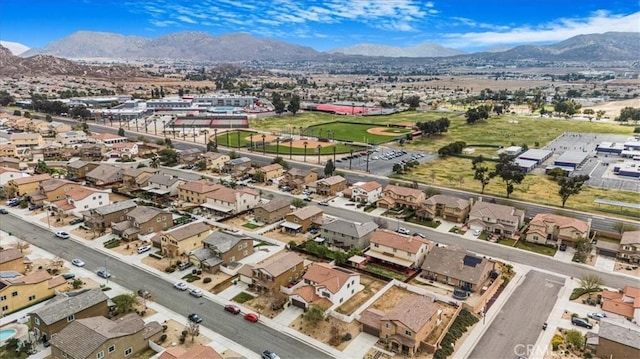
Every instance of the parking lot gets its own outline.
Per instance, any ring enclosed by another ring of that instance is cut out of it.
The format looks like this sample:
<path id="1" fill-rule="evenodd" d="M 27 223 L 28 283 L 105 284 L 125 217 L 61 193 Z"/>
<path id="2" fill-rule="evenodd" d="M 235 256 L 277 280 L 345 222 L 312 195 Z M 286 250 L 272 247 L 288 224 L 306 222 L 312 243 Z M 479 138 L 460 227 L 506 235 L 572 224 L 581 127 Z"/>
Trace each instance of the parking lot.
<path id="1" fill-rule="evenodd" d="M 435 159 L 437 155 L 423 153 L 410 151 L 392 149 L 379 147 L 369 154 L 368 172 L 380 175 L 387 175 L 392 174 L 394 164 L 401 164 L 412 161 L 425 162 Z M 354 153 L 351 159 L 349 154 L 336 157 L 336 167 L 348 169 L 350 168 L 354 170 L 367 171 L 367 155 L 366 152 Z"/>

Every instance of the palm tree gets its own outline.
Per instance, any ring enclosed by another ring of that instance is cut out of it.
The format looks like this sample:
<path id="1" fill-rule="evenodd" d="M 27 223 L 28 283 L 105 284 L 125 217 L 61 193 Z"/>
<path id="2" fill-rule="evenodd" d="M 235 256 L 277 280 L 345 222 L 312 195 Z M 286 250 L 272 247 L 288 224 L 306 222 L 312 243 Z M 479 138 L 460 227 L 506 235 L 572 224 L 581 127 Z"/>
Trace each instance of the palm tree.
<path id="1" fill-rule="evenodd" d="M 292 157 L 292 146 L 293 140 L 292 138 L 290 142 L 289 140 L 289 158 L 291 161 Z"/>
<path id="2" fill-rule="evenodd" d="M 305 140 L 303 144 L 304 146 L 304 162 L 306 162 L 306 158 L 307 150 L 308 142 L 306 141 Z"/>
<path id="3" fill-rule="evenodd" d="M 318 164 L 320 164 L 321 160 L 320 161 L 321 153 L 321 149 L 322 147 L 319 143 L 317 147 L 318 159 Z"/>
<path id="4" fill-rule="evenodd" d="M 280 137 L 276 138 L 276 156 L 279 157 L 279 149 Z"/>
<path id="5" fill-rule="evenodd" d="M 253 138 L 252 140 L 254 133 L 253 135 L 253 131 L 250 135 L 250 148 L 249 146 L 250 151 L 252 151 L 254 146 L 253 145 Z"/>
<path id="6" fill-rule="evenodd" d="M 265 141 L 266 135 L 264 134 L 262 134 L 262 143 L 263 151 L 263 155 L 266 154 L 266 150 Z"/>
<path id="7" fill-rule="evenodd" d="M 208 137 L 209 131 L 210 130 L 206 129 L 203 131 L 204 135 L 204 144 L 207 144 L 208 142 Z"/>
<path id="8" fill-rule="evenodd" d="M 151 161 L 150 166 L 153 168 L 158 168 L 160 161 L 159 157 L 154 157 Z"/>

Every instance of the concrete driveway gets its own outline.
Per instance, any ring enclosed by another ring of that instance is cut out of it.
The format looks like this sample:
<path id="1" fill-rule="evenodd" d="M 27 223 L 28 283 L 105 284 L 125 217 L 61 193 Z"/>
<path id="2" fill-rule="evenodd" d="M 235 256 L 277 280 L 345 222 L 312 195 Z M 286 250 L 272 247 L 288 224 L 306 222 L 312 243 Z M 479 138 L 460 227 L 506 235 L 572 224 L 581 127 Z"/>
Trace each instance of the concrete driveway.
<path id="1" fill-rule="evenodd" d="M 563 251 L 557 250 L 555 255 L 554 256 L 555 259 L 565 262 L 572 262 L 573 257 L 576 251 L 574 248 L 568 247 L 567 247 L 566 251 Z"/>
<path id="2" fill-rule="evenodd" d="M 596 259 L 594 266 L 599 269 L 603 271 L 614 272 L 615 268 L 615 263 L 616 263 L 614 259 L 602 256 L 597 256 Z"/>

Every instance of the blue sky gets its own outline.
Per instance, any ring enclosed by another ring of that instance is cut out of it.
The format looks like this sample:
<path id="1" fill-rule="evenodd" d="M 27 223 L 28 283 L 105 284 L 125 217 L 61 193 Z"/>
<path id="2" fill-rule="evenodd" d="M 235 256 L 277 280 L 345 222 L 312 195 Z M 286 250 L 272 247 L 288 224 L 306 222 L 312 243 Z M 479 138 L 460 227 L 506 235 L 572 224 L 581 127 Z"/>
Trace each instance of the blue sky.
<path id="1" fill-rule="evenodd" d="M 204 31 L 214 35 L 238 32 L 246 32 L 258 37 L 266 37 L 291 43 L 308 46 L 320 51 L 362 43 L 370 43 L 406 47 L 428 42 L 467 51 L 529 43 L 554 43 L 579 34 L 613 31 L 640 31 L 640 6 L 637 0 L 438 0 L 431 1 L 407 0 L 267 0 L 263 1 L 213 0 L 168 1 L 102 0 L 0 0 L 0 39 L 22 43 L 30 47 L 40 47 L 80 30 L 98 31 L 150 37 L 181 31 Z"/>

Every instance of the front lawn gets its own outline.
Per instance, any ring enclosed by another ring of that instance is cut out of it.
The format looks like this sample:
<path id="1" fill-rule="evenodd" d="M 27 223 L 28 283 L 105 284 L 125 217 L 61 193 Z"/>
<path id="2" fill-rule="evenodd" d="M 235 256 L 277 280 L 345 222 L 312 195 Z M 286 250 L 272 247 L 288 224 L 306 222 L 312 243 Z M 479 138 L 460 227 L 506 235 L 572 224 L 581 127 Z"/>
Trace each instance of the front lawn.
<path id="1" fill-rule="evenodd" d="M 260 227 L 261 226 L 248 222 L 246 223 L 245 223 L 241 226 L 243 227 L 251 229 L 255 229 Z"/>
<path id="2" fill-rule="evenodd" d="M 232 297 L 232 301 L 242 304 L 254 298 L 254 297 L 249 294 L 245 292 L 241 292 L 233 298 Z"/>
<path id="3" fill-rule="evenodd" d="M 406 279 L 408 277 L 407 276 L 401 273 L 382 267 L 372 263 L 368 263 L 364 268 L 370 272 L 383 276 L 390 279 L 397 279 L 402 281 Z"/>
<path id="4" fill-rule="evenodd" d="M 517 248 L 524 250 L 541 254 L 549 256 L 554 256 L 556 252 L 556 248 L 539 244 L 528 242 L 524 240 L 519 240 L 516 244 L 516 241 L 512 239 L 501 239 L 497 242 L 500 244 Z"/>

